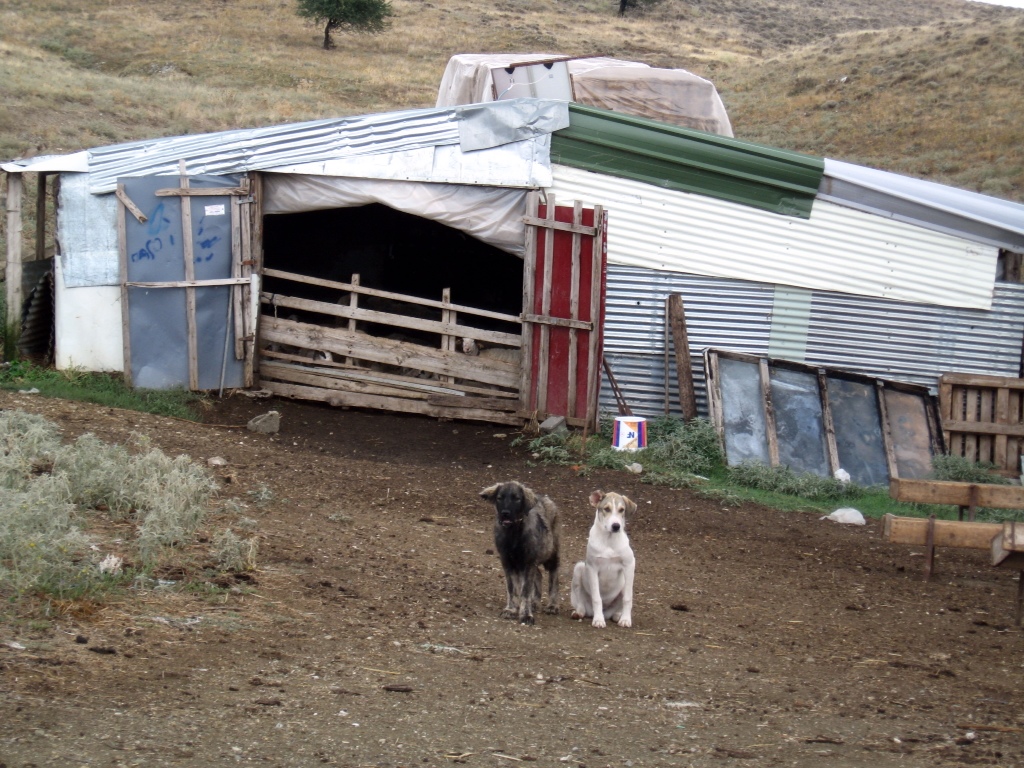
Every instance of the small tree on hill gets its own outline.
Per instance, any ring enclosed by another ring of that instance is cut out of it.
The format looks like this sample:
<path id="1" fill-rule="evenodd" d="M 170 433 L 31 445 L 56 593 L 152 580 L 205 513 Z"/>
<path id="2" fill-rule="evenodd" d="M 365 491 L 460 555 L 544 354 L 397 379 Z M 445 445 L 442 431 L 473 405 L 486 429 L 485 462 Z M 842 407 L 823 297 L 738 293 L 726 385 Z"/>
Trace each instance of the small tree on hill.
<path id="1" fill-rule="evenodd" d="M 641 9 L 654 5 L 661 0 L 619 0 L 619 8 L 618 15 L 622 16 L 625 15 L 627 10 L 632 8 Z"/>
<path id="2" fill-rule="evenodd" d="M 325 50 L 333 48 L 332 32 L 338 30 L 374 34 L 382 32 L 390 26 L 389 17 L 395 15 L 389 1 L 385 0 L 298 0 L 297 14 L 310 19 L 315 23 L 325 23 L 323 46 Z"/>

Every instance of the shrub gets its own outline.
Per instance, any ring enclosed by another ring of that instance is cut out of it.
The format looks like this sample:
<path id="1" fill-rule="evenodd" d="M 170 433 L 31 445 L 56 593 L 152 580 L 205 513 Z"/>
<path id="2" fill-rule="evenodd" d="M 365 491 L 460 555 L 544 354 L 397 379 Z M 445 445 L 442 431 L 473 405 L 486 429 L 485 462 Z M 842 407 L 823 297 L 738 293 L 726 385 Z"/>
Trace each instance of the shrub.
<path id="1" fill-rule="evenodd" d="M 0 590 L 17 594 L 38 590 L 66 598 L 105 583 L 117 583 L 119 574 L 104 574 L 99 566 L 103 551 L 91 545 L 83 529 L 99 510 L 115 520 L 129 520 L 137 526 L 135 540 L 123 546 L 132 549 L 144 567 L 155 565 L 171 547 L 191 543 L 218 485 L 210 473 L 186 456 L 169 457 L 136 435 L 129 447 L 107 444 L 88 433 L 67 445 L 60 444 L 58 427 L 42 418 L 18 411 L 1 411 L 0 416 Z M 214 556 L 227 567 L 249 570 L 255 566 L 256 539 L 245 541 L 223 533 L 214 543 Z"/>
<path id="2" fill-rule="evenodd" d="M 0 588 L 7 587 L 16 593 L 43 590 L 60 597 L 87 586 L 90 581 L 99 579 L 100 575 L 89 559 L 89 540 L 75 524 L 75 509 L 64 477 L 46 475 L 19 489 L 8 488 L 0 497 Z"/>
<path id="3" fill-rule="evenodd" d="M 932 458 L 932 472 L 934 479 L 975 483 L 1004 484 L 1010 483 L 1008 479 L 991 472 L 997 467 L 989 462 L 973 462 L 963 457 L 952 455 L 937 455 Z"/>
<path id="4" fill-rule="evenodd" d="M 213 538 L 213 554 L 220 569 L 224 571 L 241 572 L 250 571 L 255 568 L 258 543 L 256 538 L 242 539 L 229 528 L 221 531 Z"/>
<path id="5" fill-rule="evenodd" d="M 745 462 L 728 469 L 729 478 L 737 484 L 769 492 L 783 494 L 815 501 L 831 501 L 859 495 L 863 490 L 851 483 L 843 483 L 833 477 L 822 477 L 811 474 L 797 474 L 787 467 L 769 467 L 763 464 L 752 462 Z"/>
<path id="6" fill-rule="evenodd" d="M 724 460 L 717 432 L 712 424 L 705 419 L 694 419 L 688 422 L 672 417 L 663 417 L 648 423 L 648 447 L 640 453 L 640 461 L 646 464 L 656 464 L 676 471 L 705 475 L 713 472 Z"/>

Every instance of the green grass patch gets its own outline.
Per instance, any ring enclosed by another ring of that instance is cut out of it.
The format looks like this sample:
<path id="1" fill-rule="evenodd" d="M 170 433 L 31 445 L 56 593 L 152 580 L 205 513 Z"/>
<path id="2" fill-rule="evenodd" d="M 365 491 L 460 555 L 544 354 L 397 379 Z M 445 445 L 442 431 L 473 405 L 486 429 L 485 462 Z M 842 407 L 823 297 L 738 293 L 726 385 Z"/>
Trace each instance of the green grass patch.
<path id="1" fill-rule="evenodd" d="M 144 412 L 194 421 L 199 421 L 208 396 L 179 389 L 166 390 L 134 389 L 126 386 L 121 374 L 90 373 L 74 368 L 61 371 L 37 365 L 27 361 L 16 360 L 0 365 L 0 389 L 12 391 L 36 391 L 41 396 L 94 403 L 111 407 Z"/>

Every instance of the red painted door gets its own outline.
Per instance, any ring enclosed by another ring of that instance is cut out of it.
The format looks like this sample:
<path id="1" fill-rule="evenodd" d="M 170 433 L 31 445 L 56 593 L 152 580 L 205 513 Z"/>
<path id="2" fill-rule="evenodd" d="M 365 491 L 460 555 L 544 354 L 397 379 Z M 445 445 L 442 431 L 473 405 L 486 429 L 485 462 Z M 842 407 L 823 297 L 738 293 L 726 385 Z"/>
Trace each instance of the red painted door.
<path id="1" fill-rule="evenodd" d="M 527 220 L 529 230 L 524 278 L 523 385 L 521 389 L 524 409 L 537 415 L 539 421 L 550 415 L 563 415 L 572 426 L 596 427 L 606 271 L 606 214 L 599 205 L 589 209 L 577 202 L 573 207 L 558 206 L 550 194 L 545 205 L 534 197 Z"/>

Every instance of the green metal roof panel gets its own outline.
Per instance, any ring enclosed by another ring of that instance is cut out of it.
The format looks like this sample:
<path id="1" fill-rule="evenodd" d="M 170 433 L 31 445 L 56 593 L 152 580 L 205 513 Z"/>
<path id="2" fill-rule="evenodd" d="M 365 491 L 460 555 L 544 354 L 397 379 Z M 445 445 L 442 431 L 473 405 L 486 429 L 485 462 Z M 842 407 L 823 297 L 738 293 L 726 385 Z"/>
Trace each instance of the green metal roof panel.
<path id="1" fill-rule="evenodd" d="M 553 133 L 551 158 L 554 163 L 636 180 L 667 188 L 719 198 L 782 214 L 808 218 L 824 171 L 824 159 L 628 115 L 572 103 L 570 107 L 570 126 Z"/>

